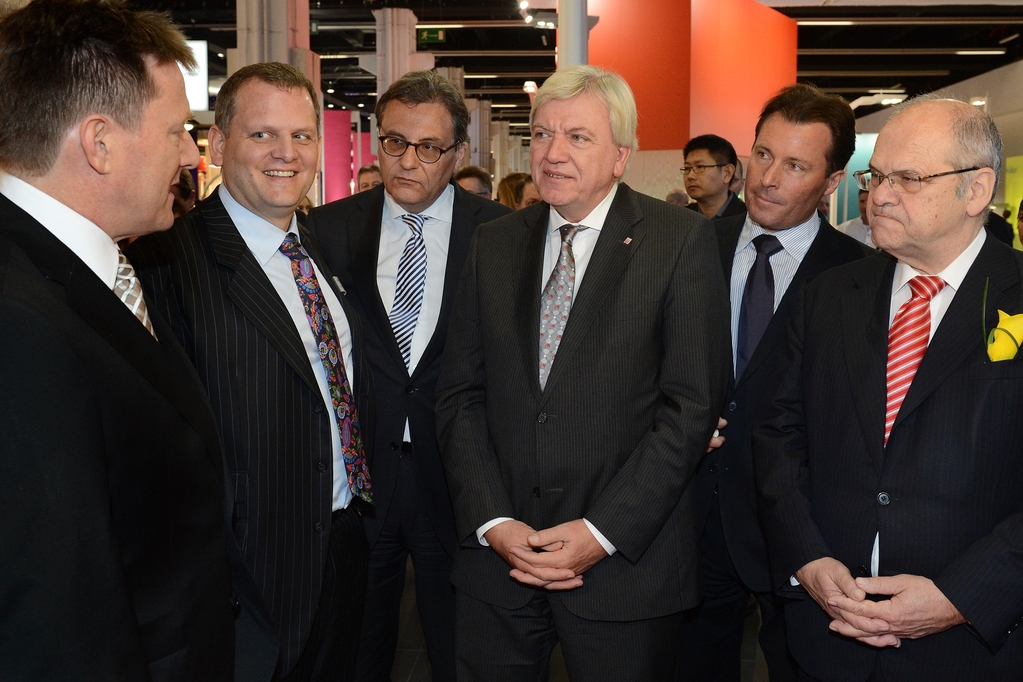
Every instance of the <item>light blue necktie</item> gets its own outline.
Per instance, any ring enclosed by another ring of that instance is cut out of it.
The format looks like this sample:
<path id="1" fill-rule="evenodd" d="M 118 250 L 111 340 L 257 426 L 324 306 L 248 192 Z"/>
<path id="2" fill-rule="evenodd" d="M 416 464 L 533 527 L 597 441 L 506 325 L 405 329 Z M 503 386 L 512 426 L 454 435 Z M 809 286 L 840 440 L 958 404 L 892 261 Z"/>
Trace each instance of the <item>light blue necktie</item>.
<path id="1" fill-rule="evenodd" d="M 423 302 L 427 269 L 427 252 L 423 236 L 423 227 L 427 217 L 419 214 L 406 214 L 401 216 L 401 220 L 408 226 L 412 233 L 405 245 L 398 266 L 394 300 L 389 319 L 396 341 L 407 369 L 410 367 L 411 343 Z"/>

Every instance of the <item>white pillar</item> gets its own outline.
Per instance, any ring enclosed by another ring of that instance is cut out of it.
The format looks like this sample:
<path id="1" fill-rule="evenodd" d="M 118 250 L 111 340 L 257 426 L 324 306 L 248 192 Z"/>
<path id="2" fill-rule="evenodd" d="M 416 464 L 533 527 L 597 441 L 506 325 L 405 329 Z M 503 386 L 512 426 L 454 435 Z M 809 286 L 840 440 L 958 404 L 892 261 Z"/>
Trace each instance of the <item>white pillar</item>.
<path id="1" fill-rule="evenodd" d="M 557 65 L 558 69 L 588 63 L 588 41 L 589 27 L 587 15 L 587 0 L 558 0 L 557 57 Z"/>
<path id="2" fill-rule="evenodd" d="M 411 71 L 433 69 L 434 59 L 432 53 L 417 53 L 416 30 L 417 18 L 411 10 L 404 8 L 384 8 L 372 11 L 376 21 L 376 53 L 374 63 L 360 57 L 360 66 L 376 74 L 377 78 L 377 91 L 381 96 L 392 83 Z"/>
<path id="3" fill-rule="evenodd" d="M 228 51 L 228 73 L 232 73 L 242 66 L 263 62 L 273 61 L 287 63 L 302 71 L 319 89 L 320 72 L 319 57 L 310 51 L 309 32 L 309 0 L 238 0 L 236 6 L 237 28 L 237 48 Z"/>

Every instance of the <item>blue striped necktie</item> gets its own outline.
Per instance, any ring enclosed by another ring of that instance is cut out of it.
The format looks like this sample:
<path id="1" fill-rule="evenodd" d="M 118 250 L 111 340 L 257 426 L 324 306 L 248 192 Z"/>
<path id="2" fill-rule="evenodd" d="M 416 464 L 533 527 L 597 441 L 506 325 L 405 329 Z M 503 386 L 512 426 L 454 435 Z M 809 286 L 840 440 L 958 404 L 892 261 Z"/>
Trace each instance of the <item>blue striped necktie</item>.
<path id="1" fill-rule="evenodd" d="M 398 266 L 394 301 L 389 317 L 390 324 L 407 369 L 410 368 L 411 343 L 423 302 L 427 269 L 427 253 L 423 236 L 423 226 L 428 216 L 416 214 L 406 214 L 401 216 L 401 220 L 408 226 L 412 233 L 405 245 Z"/>

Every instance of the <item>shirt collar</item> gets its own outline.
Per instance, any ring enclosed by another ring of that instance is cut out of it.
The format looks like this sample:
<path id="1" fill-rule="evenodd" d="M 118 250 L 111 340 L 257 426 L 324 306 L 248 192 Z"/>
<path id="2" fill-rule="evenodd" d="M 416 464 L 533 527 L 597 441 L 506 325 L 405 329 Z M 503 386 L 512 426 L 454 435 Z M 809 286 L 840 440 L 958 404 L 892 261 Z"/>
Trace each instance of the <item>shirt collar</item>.
<path id="1" fill-rule="evenodd" d="M 809 249 L 820 227 L 821 219 L 819 212 L 815 211 L 808 220 L 801 224 L 790 228 L 773 232 L 766 230 L 753 220 L 747 212 L 745 221 L 736 246 L 736 253 L 748 247 L 754 238 L 762 234 L 771 234 L 777 238 L 786 252 L 801 262 L 806 253 Z"/>
<path id="2" fill-rule="evenodd" d="M 725 203 L 721 207 L 717 213 L 712 218 L 717 218 L 721 217 L 731 202 L 737 195 L 729 190 L 727 199 Z"/>
<path id="3" fill-rule="evenodd" d="M 936 274 L 953 290 L 957 291 L 984 244 L 986 239 L 986 229 L 982 228 L 976 237 L 965 250 L 942 271 Z M 900 260 L 896 266 L 893 282 L 892 292 L 893 296 L 913 278 L 923 274 Z"/>
<path id="4" fill-rule="evenodd" d="M 602 228 L 610 209 L 618 188 L 618 183 L 615 182 L 606 197 L 585 217 L 577 223 L 574 223 L 599 232 Z M 552 208 L 549 212 L 549 235 L 559 230 L 562 225 L 571 223 L 559 214 L 556 209 Z"/>
<path id="5" fill-rule="evenodd" d="M 296 216 L 292 215 L 287 232 L 252 212 L 233 198 L 225 185 L 221 184 L 219 188 L 219 195 L 225 208 L 252 254 L 262 266 L 266 266 L 270 260 L 279 250 L 287 233 L 293 233 L 298 237 Z"/>
<path id="6" fill-rule="evenodd" d="M 454 185 L 448 183 L 441 195 L 426 209 L 419 214 L 435 220 L 448 223 L 452 222 L 454 194 Z M 384 196 L 385 208 L 384 215 L 396 220 L 409 212 L 400 206 L 385 189 Z"/>
<path id="7" fill-rule="evenodd" d="M 15 176 L 0 172 L 0 193 L 36 220 L 85 263 L 110 290 L 114 286 L 118 264 L 118 247 L 107 233 L 94 223 L 44 192 Z"/>

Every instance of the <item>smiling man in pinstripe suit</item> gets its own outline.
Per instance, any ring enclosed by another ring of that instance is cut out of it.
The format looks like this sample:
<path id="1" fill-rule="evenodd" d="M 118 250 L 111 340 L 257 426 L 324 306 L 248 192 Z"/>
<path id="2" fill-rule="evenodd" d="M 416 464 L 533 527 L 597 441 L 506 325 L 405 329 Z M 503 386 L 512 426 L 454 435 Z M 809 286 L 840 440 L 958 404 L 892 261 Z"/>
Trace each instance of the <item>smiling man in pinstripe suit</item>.
<path id="1" fill-rule="evenodd" d="M 213 162 L 223 167 L 223 185 L 165 234 L 136 242 L 131 249 L 149 298 L 169 318 L 205 384 L 224 441 L 234 498 L 233 527 L 247 564 L 261 590 L 263 611 L 254 616 L 275 635 L 280 655 L 257 646 L 239 649 L 240 666 L 272 657 L 275 681 L 350 680 L 362 614 L 368 553 L 359 505 L 370 496 L 363 443 L 371 443 L 368 374 L 360 364 L 360 329 L 342 294 L 332 288 L 332 276 L 318 264 L 315 246 L 295 220 L 294 210 L 314 179 L 319 153 L 319 110 L 316 90 L 308 80 L 290 66 L 274 63 L 243 67 L 220 90 L 210 141 Z"/>

